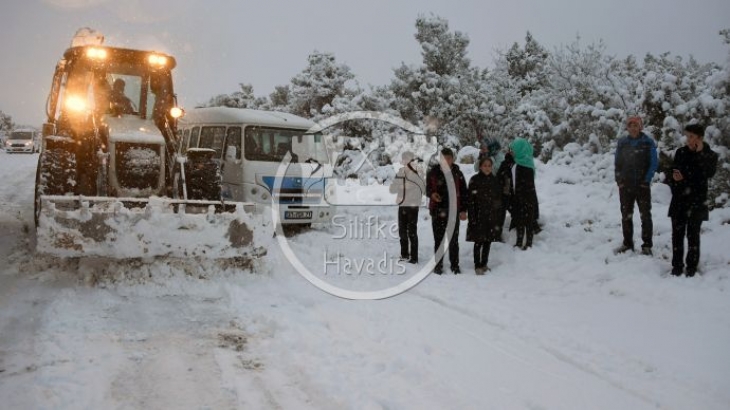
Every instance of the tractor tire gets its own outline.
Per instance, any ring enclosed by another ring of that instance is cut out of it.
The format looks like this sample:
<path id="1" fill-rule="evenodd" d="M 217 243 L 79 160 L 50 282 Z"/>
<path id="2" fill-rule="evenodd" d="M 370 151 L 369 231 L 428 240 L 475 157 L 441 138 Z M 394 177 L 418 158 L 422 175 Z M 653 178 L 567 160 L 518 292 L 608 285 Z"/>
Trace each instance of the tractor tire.
<path id="1" fill-rule="evenodd" d="M 186 182 L 188 199 L 217 201 L 221 201 L 221 176 L 218 164 L 213 159 L 205 162 L 188 162 L 185 166 Z"/>
<path id="2" fill-rule="evenodd" d="M 68 193 L 75 194 L 74 188 L 76 185 L 76 160 L 74 154 L 66 150 L 58 148 L 44 150 L 41 154 L 40 153 L 37 168 L 35 186 L 34 211 L 34 220 L 37 227 L 41 209 L 41 195 L 64 195 Z"/>

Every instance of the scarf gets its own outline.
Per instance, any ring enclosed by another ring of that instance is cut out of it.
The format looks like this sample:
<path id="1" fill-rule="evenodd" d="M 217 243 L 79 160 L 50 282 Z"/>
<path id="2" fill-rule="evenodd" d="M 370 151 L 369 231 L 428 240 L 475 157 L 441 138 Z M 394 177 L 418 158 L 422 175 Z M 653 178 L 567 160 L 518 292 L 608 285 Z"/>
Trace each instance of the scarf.
<path id="1" fill-rule="evenodd" d="M 523 138 L 517 138 L 510 144 L 510 148 L 513 154 L 514 159 L 517 164 L 535 170 L 533 155 L 533 148 L 527 140 Z"/>

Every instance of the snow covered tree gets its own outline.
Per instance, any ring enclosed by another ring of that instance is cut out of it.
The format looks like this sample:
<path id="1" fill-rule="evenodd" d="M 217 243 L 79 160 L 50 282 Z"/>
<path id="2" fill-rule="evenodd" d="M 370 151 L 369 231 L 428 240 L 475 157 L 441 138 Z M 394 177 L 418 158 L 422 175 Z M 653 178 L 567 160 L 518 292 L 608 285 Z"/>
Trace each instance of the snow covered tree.
<path id="1" fill-rule="evenodd" d="M 582 47 L 578 37 L 575 42 L 552 53 L 549 59 L 550 86 L 553 97 L 550 101 L 551 117 L 556 125 L 554 132 L 555 141 L 558 146 L 563 146 L 571 141 L 582 145 L 590 141 L 595 144 L 594 151 L 602 151 L 619 133 L 626 106 L 625 101 L 622 81 L 612 74 L 612 67 L 618 67 L 620 63 L 614 64 L 614 58 L 605 55 L 605 45 L 601 42 Z"/>
<path id="2" fill-rule="evenodd" d="M 511 77 L 517 81 L 517 85 L 522 96 L 546 86 L 548 81 L 547 70 L 547 61 L 549 54 L 535 39 L 528 30 L 525 39 L 525 46 L 522 48 L 516 43 L 508 50 L 505 56 L 508 64 L 508 72 Z"/>
<path id="3" fill-rule="evenodd" d="M 0 132 L 6 132 L 12 130 L 14 127 L 11 116 L 8 115 L 0 111 Z"/>
<path id="4" fill-rule="evenodd" d="M 275 90 L 269 96 L 270 105 L 269 109 L 279 111 L 289 112 L 290 104 L 290 88 L 287 84 L 283 86 L 275 86 Z"/>
<path id="5" fill-rule="evenodd" d="M 469 39 L 467 35 L 458 31 L 450 32 L 447 20 L 434 16 L 428 18 L 421 16 L 416 20 L 416 32 L 415 37 L 421 46 L 421 52 L 426 70 L 440 76 L 454 76 L 463 72 L 470 67 L 470 60 L 466 57 L 467 53 L 466 49 L 469 43 Z"/>
<path id="6" fill-rule="evenodd" d="M 713 104 L 718 115 L 713 120 L 707 130 L 707 138 L 711 145 L 715 145 L 715 150 L 721 154 L 716 175 L 710 182 L 709 195 L 714 201 L 714 206 L 730 206 L 730 116 L 728 112 L 730 108 L 730 28 L 719 31 L 723 41 L 728 47 L 728 55 L 723 69 L 714 70 L 707 78 L 708 92 L 703 99 L 706 104 Z M 712 99 L 707 98 L 708 94 Z"/>
<path id="7" fill-rule="evenodd" d="M 331 106 L 336 97 L 342 97 L 348 94 L 346 82 L 355 78 L 355 76 L 347 65 L 337 63 L 334 55 L 330 53 L 323 53 L 315 50 L 308 58 L 308 66 L 291 80 L 292 84 L 288 95 L 290 112 L 308 118 L 318 117 L 326 106 Z"/>
<path id="8" fill-rule="evenodd" d="M 254 94 L 253 85 L 247 84 L 239 83 L 240 91 L 237 91 L 230 94 L 221 94 L 210 99 L 207 104 L 203 105 L 206 107 L 215 107 L 220 106 L 238 108 L 246 108 L 255 109 L 265 104 L 268 101 L 263 97 L 257 98 Z"/>
<path id="9" fill-rule="evenodd" d="M 525 47 L 521 48 L 516 42 L 509 50 L 500 54 L 496 62 L 496 67 L 488 76 L 485 97 L 486 105 L 491 107 L 486 112 L 486 128 L 491 135 L 496 134 L 506 139 L 525 137 L 533 144 L 536 154 L 540 153 L 544 142 L 548 141 L 552 136 L 553 124 L 556 118 L 551 118 L 551 110 L 555 108 L 553 97 L 547 88 L 549 84 L 546 60 L 549 55 L 528 31 Z"/>
<path id="10" fill-rule="evenodd" d="M 389 86 L 394 98 L 390 104 L 405 119 L 430 129 L 435 124 L 436 134 L 441 137 L 449 135 L 456 136 L 461 144 L 473 142 L 480 130 L 483 114 L 477 108 L 485 104 L 479 83 L 481 76 L 480 70 L 471 67 L 471 63 L 467 56 L 468 36 L 458 31 L 450 32 L 448 23 L 445 19 L 434 16 L 426 17 L 422 16 L 417 19 L 415 38 L 420 44 L 423 61 L 421 65 L 402 65 L 394 70 L 395 77 Z"/>

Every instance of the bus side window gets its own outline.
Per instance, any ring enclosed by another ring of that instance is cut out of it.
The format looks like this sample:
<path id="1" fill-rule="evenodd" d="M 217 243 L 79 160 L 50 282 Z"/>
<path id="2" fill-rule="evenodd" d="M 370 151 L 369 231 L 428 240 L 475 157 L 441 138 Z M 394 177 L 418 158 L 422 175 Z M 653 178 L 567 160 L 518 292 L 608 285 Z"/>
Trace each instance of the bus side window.
<path id="1" fill-rule="evenodd" d="M 235 154 L 235 159 L 241 159 L 241 150 L 242 146 L 241 135 L 241 127 L 229 127 L 227 130 L 226 140 L 225 145 L 227 154 L 229 147 L 235 148 L 236 156 Z"/>
<path id="2" fill-rule="evenodd" d="M 197 148 L 198 146 L 200 128 L 196 126 L 192 129 L 190 139 L 189 148 Z"/>

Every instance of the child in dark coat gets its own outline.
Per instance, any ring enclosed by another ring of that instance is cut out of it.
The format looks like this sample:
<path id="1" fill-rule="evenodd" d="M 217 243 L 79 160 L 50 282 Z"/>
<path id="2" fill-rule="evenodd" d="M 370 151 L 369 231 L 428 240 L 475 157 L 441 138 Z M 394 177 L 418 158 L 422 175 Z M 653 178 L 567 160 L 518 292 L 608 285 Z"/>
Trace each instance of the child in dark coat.
<path id="1" fill-rule="evenodd" d="M 490 157 L 484 157 L 479 160 L 479 172 L 471 178 L 468 187 L 469 196 L 468 203 L 468 223 L 466 240 L 474 243 L 474 258 L 476 275 L 482 275 L 489 269 L 487 265 L 492 241 L 499 240 L 499 231 L 500 213 L 502 206 L 503 187 L 498 178 L 492 173 L 493 163 Z"/>

